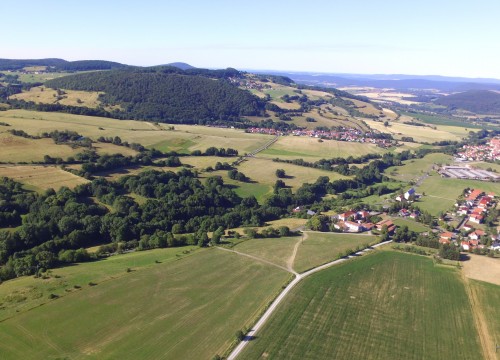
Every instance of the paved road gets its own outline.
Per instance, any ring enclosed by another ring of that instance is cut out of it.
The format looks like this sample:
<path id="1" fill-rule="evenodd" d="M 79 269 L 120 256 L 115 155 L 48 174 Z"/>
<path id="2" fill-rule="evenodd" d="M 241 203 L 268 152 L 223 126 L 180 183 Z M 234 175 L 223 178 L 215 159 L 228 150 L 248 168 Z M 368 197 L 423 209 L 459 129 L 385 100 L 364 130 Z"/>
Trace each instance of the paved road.
<path id="1" fill-rule="evenodd" d="M 288 284 L 288 285 L 278 296 L 254 326 L 249 331 L 244 338 L 226 359 L 231 360 L 235 359 L 253 338 L 255 335 L 271 316 L 282 301 L 291 290 L 303 279 L 312 274 L 330 267 L 344 262 L 350 259 L 358 256 L 373 249 L 391 242 L 393 241 L 390 240 L 365 249 L 347 257 L 339 259 L 323 265 L 319 266 L 301 274 L 297 274 L 294 280 Z"/>

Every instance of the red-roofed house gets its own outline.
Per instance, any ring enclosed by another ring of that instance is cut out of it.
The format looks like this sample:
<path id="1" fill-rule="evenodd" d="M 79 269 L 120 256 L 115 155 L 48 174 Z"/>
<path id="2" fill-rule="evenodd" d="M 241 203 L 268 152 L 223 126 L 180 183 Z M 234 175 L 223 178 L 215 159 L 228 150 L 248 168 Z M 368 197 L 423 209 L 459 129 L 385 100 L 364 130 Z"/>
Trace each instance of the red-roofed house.
<path id="1" fill-rule="evenodd" d="M 462 226 L 462 229 L 466 231 L 467 232 L 474 230 L 474 227 L 470 224 L 467 222 Z"/>
<path id="2" fill-rule="evenodd" d="M 461 244 L 461 246 L 464 251 L 468 251 L 470 249 L 469 242 L 467 241 L 462 241 Z"/>
<path id="3" fill-rule="evenodd" d="M 365 220 L 370 216 L 370 213 L 368 211 L 364 211 L 364 210 L 362 211 L 358 211 L 357 214 L 358 219 Z"/>
<path id="4" fill-rule="evenodd" d="M 482 230 L 478 229 L 468 235 L 469 239 L 474 240 L 478 240 L 483 236 L 485 235 L 485 232 Z"/>
<path id="5" fill-rule="evenodd" d="M 474 213 L 469 217 L 469 221 L 479 224 L 482 223 L 484 217 L 483 216 L 476 213 Z"/>
<path id="6" fill-rule="evenodd" d="M 474 189 L 469 195 L 467 198 L 468 201 L 473 201 L 477 200 L 477 199 L 483 192 L 483 191 L 478 189 Z"/>
<path id="7" fill-rule="evenodd" d="M 442 243 L 450 243 L 451 239 L 452 241 L 453 233 L 449 232 L 444 232 L 440 234 L 440 238 L 439 242 Z"/>
<path id="8" fill-rule="evenodd" d="M 344 212 L 346 213 L 339 214 L 338 218 L 340 219 L 338 220 L 344 221 L 348 220 L 351 216 L 355 216 L 356 214 L 356 212 L 349 210 L 351 211 Z"/>

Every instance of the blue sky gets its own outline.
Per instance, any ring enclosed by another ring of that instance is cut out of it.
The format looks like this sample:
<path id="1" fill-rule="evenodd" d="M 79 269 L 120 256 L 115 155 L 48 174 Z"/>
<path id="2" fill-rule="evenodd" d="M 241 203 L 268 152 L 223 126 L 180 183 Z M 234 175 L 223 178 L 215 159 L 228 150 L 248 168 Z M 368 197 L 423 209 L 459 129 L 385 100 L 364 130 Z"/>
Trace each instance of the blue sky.
<path id="1" fill-rule="evenodd" d="M 186 62 L 198 67 L 287 70 L 321 72 L 432 74 L 441 75 L 500 78 L 500 0 L 455 1 L 443 0 L 400 1 L 274 0 L 231 1 L 223 0 L 197 1 L 192 0 L 174 1 L 147 0 L 135 1 L 88 0 L 84 1 L 23 0 L 18 2 L 4 1 L 0 3 L 3 33 L 0 49 L 0 58 L 33 58 L 58 57 L 70 60 L 85 59 L 103 59 L 138 65 L 151 65 L 179 61 Z"/>

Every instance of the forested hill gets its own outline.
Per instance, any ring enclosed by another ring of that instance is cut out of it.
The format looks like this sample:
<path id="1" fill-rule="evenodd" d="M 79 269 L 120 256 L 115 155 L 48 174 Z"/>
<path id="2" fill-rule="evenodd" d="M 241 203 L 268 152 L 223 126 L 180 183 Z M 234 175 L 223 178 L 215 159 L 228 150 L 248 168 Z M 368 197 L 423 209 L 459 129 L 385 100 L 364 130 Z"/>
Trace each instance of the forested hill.
<path id="1" fill-rule="evenodd" d="M 68 61 L 56 58 L 51 58 L 47 59 L 0 59 L 0 70 L 20 70 L 26 67 L 39 66 L 45 66 L 51 71 L 57 72 L 60 71 L 79 71 L 102 70 L 107 70 L 125 68 L 129 67 L 129 65 L 125 65 L 120 63 L 101 60 L 90 60 Z"/>
<path id="2" fill-rule="evenodd" d="M 435 101 L 436 104 L 446 106 L 451 109 L 461 109 L 473 112 L 479 114 L 500 114 L 500 94 L 496 92 L 485 90 L 472 90 L 447 96 L 440 98 Z"/>
<path id="3" fill-rule="evenodd" d="M 139 119 L 163 122 L 190 123 L 204 123 L 218 121 L 238 121 L 243 116 L 263 115 L 265 102 L 248 92 L 230 83 L 229 78 L 240 77 L 241 73 L 234 69 L 217 70 L 195 69 L 182 70 L 174 67 L 156 67 L 154 68 L 141 68 L 77 74 L 51 80 L 46 82 L 45 86 L 57 89 L 92 91 L 100 91 L 105 93 L 99 98 L 104 105 L 119 105 L 121 109 L 115 111 L 114 116 L 132 119 Z"/>

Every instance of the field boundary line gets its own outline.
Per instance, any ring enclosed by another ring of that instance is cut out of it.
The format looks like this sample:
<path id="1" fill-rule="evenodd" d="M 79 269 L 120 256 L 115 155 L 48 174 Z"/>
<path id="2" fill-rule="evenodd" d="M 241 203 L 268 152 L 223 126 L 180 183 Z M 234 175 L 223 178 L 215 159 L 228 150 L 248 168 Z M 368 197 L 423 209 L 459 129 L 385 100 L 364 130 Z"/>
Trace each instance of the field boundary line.
<path id="1" fill-rule="evenodd" d="M 272 303 L 256 323 L 247 333 L 244 338 L 233 350 L 227 358 L 227 360 L 235 360 L 242 351 L 253 339 L 255 335 L 262 327 L 272 315 L 289 292 L 302 280 L 310 275 L 333 266 L 347 261 L 350 259 L 358 257 L 365 253 L 373 250 L 378 247 L 393 242 L 390 240 L 366 248 L 346 257 L 341 258 L 319 266 L 300 274 L 296 274 L 294 280 L 288 284 Z M 229 251 L 231 250 L 223 249 Z"/>
<path id="2" fill-rule="evenodd" d="M 295 275 L 299 274 L 292 270 L 290 270 L 286 267 L 277 264 L 265 259 L 252 255 L 235 250 L 231 249 L 229 249 L 218 246 L 214 248 L 221 250 L 234 253 L 238 255 L 247 257 L 257 261 L 262 262 L 267 264 L 281 269 L 291 273 Z"/>

